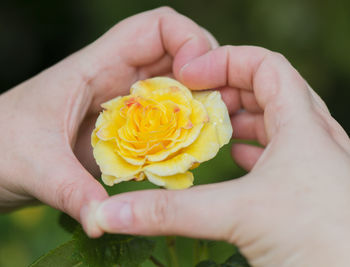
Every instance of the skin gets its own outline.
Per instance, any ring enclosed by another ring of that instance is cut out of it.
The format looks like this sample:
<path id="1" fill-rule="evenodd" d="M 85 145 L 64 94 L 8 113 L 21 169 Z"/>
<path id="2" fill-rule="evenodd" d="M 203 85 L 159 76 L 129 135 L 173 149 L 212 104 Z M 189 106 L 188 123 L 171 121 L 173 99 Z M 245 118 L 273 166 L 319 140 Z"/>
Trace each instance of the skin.
<path id="1" fill-rule="evenodd" d="M 131 17 L 119 23 L 93 43 L 29 80 L 1 95 L 0 100 L 0 121 L 6 128 L 0 141 L 0 146 L 5 153 L 0 162 L 0 209 L 4 211 L 32 203 L 38 200 L 65 212 L 82 223 L 88 234 L 93 237 L 101 235 L 102 231 L 96 226 L 91 218 L 97 203 L 109 197 L 101 185 L 92 175 L 99 176 L 99 171 L 92 156 L 90 137 L 98 114 L 101 110 L 100 104 L 119 95 L 128 95 L 130 86 L 138 80 L 154 76 L 171 75 L 193 58 L 204 54 L 214 46 L 216 41 L 211 35 L 189 19 L 169 8 L 164 7 Z"/>
<path id="2" fill-rule="evenodd" d="M 229 241 L 237 245 L 253 266 L 271 267 L 308 266 L 349 266 L 350 212 L 348 208 L 350 201 L 350 140 L 341 127 L 331 116 L 325 104 L 283 56 L 262 48 L 225 46 L 212 50 L 216 45 L 211 36 L 188 19 L 167 8 L 162 8 L 132 17 L 118 24 L 94 43 L 35 77 L 0 96 L 0 120 L 6 128 L 0 141 L 0 146 L 6 153 L 0 164 L 0 204 L 3 211 L 26 204 L 36 199 L 66 212 L 81 222 L 90 237 L 98 237 L 104 232 L 150 235 L 180 235 Z M 97 171 L 92 163 L 89 139 L 94 119 L 100 110 L 99 104 L 110 98 L 127 93 L 130 85 L 136 80 L 169 73 L 192 89 L 219 88 L 230 112 L 235 138 L 257 140 L 262 144 L 262 148 L 238 143 L 232 149 L 233 158 L 250 172 L 241 178 L 226 182 L 196 187 L 181 191 L 152 190 L 121 194 L 109 198 L 101 185 L 92 177 Z"/>

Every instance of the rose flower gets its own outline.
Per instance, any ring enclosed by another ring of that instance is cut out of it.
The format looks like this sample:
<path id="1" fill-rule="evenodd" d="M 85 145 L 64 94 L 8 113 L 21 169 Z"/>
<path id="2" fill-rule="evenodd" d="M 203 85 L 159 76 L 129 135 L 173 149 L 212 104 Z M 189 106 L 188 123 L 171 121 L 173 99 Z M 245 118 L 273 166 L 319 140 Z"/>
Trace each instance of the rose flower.
<path id="1" fill-rule="evenodd" d="M 228 143 L 232 134 L 232 129 L 227 109 L 221 98 L 220 92 L 213 91 L 192 92 L 180 83 L 172 79 L 164 77 L 158 77 L 136 82 L 131 88 L 131 94 L 127 96 L 119 96 L 103 104 L 104 111 L 98 117 L 92 137 L 93 154 L 101 170 L 103 183 L 110 185 L 134 179 L 138 181 L 146 179 L 155 184 L 170 189 L 181 189 L 189 187 L 193 184 L 193 174 L 188 170 L 196 167 L 201 163 L 214 157 L 222 146 Z"/>

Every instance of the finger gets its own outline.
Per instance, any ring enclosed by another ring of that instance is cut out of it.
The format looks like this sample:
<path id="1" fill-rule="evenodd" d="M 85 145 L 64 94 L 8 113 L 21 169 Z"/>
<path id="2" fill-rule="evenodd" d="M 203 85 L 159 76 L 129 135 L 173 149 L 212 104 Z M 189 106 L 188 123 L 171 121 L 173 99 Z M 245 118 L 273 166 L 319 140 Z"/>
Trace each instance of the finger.
<path id="1" fill-rule="evenodd" d="M 264 149 L 260 147 L 255 146 L 246 144 L 234 144 L 232 148 L 232 157 L 235 159 L 236 163 L 246 170 L 249 171 L 255 166 L 255 164 L 258 160 L 264 151 Z"/>
<path id="2" fill-rule="evenodd" d="M 140 67 L 139 71 L 139 75 L 138 79 L 142 80 L 150 77 L 159 76 L 164 76 L 168 73 L 172 72 L 172 67 L 173 59 L 170 55 L 166 54 L 164 56 L 155 62 L 148 65 L 147 65 Z"/>
<path id="3" fill-rule="evenodd" d="M 254 95 L 253 92 L 248 91 L 244 90 L 240 90 L 236 88 L 228 87 L 230 86 L 226 86 L 220 89 L 220 90 L 223 100 L 228 108 L 229 114 L 232 114 L 236 112 L 241 109 L 245 109 L 247 111 L 255 113 L 262 113 L 262 109 L 261 108 L 258 104 Z"/>
<path id="4" fill-rule="evenodd" d="M 42 179 L 38 179 L 28 186 L 27 186 L 29 193 L 41 201 L 68 214 L 73 218 L 80 222 L 89 236 L 94 237 L 100 236 L 102 233 L 101 229 L 96 225 L 93 215 L 97 205 L 108 197 L 107 193 L 99 182 L 97 181 L 82 167 L 73 154 L 69 154 L 56 152 L 55 158 L 47 157 L 45 167 L 40 170 L 40 176 L 46 179 L 45 183 L 42 183 Z"/>
<path id="5" fill-rule="evenodd" d="M 100 108 L 101 103 L 118 95 L 129 93 L 130 85 L 135 81 L 148 75 L 161 75 L 168 70 L 169 65 L 168 58 L 173 59 L 172 64 L 173 71 L 176 75 L 181 67 L 192 59 L 205 53 L 211 49 L 211 43 L 207 34 L 194 22 L 170 8 L 164 7 L 134 15 L 119 23 L 111 29 L 104 35 L 81 52 L 84 69 L 83 72 L 88 78 L 89 82 L 89 86 L 94 94 L 94 100 L 91 106 L 91 110 L 97 112 Z M 163 60 L 165 55 L 168 55 L 166 63 Z M 164 62 L 166 70 L 162 68 Z"/>
<path id="6" fill-rule="evenodd" d="M 248 47 L 244 46 L 240 47 L 226 46 L 214 50 L 188 63 L 181 71 L 181 79 L 188 87 L 198 89 L 228 86 L 244 90 L 253 91 L 258 105 L 264 111 L 267 133 L 269 138 L 275 133 L 277 128 L 282 125 L 285 128 L 290 126 L 294 123 L 299 125 L 300 121 L 304 125 L 313 124 L 312 117 L 314 113 L 312 109 L 312 99 L 306 84 L 304 80 L 290 64 L 287 60 L 280 55 L 258 47 Z"/>
<path id="7" fill-rule="evenodd" d="M 249 140 L 256 140 L 261 144 L 265 146 L 268 142 L 264 123 L 264 119 L 262 114 L 254 114 L 246 112 L 241 112 L 231 118 L 231 121 L 233 129 L 233 138 Z"/>
<path id="8" fill-rule="evenodd" d="M 157 8 L 157 9 L 145 12 L 129 18 L 124 21 L 118 26 L 123 32 L 124 40 L 120 40 L 124 53 L 122 56 L 129 65 L 137 66 L 146 65 L 154 62 L 165 54 L 168 54 L 174 58 L 174 70 L 177 70 L 190 60 L 204 54 L 211 49 L 211 40 L 208 39 L 208 33 L 205 33 L 201 27 L 188 18 L 178 13 L 174 10 L 168 7 Z M 134 43 L 130 43 L 133 39 Z M 135 40 L 140 40 L 136 43 Z"/>
<path id="9" fill-rule="evenodd" d="M 91 174 L 95 177 L 98 177 L 101 173 L 96 161 L 93 156 L 93 150 L 91 144 L 91 134 L 95 126 L 96 121 L 99 114 L 91 114 L 86 117 L 80 126 L 74 147 L 74 153 L 84 168 Z"/>
<path id="10" fill-rule="evenodd" d="M 208 52 L 215 45 L 215 40 L 209 32 L 205 31 L 191 20 L 177 13 L 171 15 L 163 16 L 160 22 L 160 33 L 164 50 L 172 56 L 174 57 L 173 70 L 175 77 L 177 77 L 180 69 L 188 62 L 195 58 Z"/>
<path id="11" fill-rule="evenodd" d="M 228 109 L 229 114 L 231 115 L 235 113 L 239 110 L 241 109 L 241 104 L 239 92 L 238 90 L 230 87 L 225 87 L 220 89 L 219 89 L 222 98 Z"/>
<path id="12" fill-rule="evenodd" d="M 100 205 L 96 213 L 96 220 L 101 229 L 107 232 L 114 233 L 124 233 L 148 235 L 181 235 L 193 237 L 216 239 L 223 239 L 227 240 L 232 230 L 232 221 L 236 221 L 239 215 L 238 206 L 243 192 L 240 188 L 238 181 L 231 181 L 225 186 L 222 184 L 216 184 L 201 186 L 182 191 L 150 190 L 139 192 L 126 193 L 111 197 Z M 230 220 L 219 220 L 216 218 L 227 218 L 227 214 L 231 214 Z"/>
<path id="13" fill-rule="evenodd" d="M 256 98 L 253 92 L 245 90 L 241 90 L 239 91 L 241 100 L 242 106 L 245 110 L 254 113 L 262 113 L 263 111 L 262 109 L 257 102 Z"/>

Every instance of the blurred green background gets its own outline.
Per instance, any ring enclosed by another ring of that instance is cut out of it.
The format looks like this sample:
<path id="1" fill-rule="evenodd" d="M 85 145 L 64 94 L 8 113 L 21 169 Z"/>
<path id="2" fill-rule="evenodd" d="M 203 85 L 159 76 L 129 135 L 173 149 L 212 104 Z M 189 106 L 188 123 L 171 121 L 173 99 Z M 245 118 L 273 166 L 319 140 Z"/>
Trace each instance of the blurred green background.
<path id="1" fill-rule="evenodd" d="M 335 118 L 340 122 L 349 134 L 350 122 L 348 102 L 350 98 L 350 1 L 344 0 L 333 1 L 299 0 L 290 1 L 280 0 L 252 0 L 248 1 L 228 0 L 215 1 L 209 0 L 179 0 L 175 1 L 155 0 L 94 0 L 84 1 L 50 0 L 1 0 L 0 8 L 0 90 L 5 91 L 93 41 L 120 20 L 133 14 L 164 5 L 169 5 L 192 19 L 213 33 L 221 44 L 231 44 L 238 45 L 245 44 L 262 46 L 285 55 L 326 102 Z M 27 208 L 8 215 L 0 215 L 0 266 L 26 266 L 36 258 L 64 241 L 69 239 L 69 235 L 59 228 L 56 222 L 58 212 L 48 207 Z M 228 147 L 217 158 L 201 167 L 197 172 L 197 183 L 200 176 L 202 183 L 213 181 L 213 177 L 220 179 L 228 179 L 240 176 L 243 172 L 230 161 Z M 131 190 L 127 186 L 116 190 Z"/>

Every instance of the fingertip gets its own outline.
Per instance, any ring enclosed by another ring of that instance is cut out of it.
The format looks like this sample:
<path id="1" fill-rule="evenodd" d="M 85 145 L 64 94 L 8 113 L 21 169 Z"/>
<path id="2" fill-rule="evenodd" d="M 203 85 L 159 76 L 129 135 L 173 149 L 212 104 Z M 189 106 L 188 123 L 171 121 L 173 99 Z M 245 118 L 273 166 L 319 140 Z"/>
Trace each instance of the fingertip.
<path id="1" fill-rule="evenodd" d="M 204 89 L 221 87 L 226 85 L 226 71 L 223 70 L 226 68 L 226 53 L 222 48 L 218 48 L 210 51 L 206 51 L 201 55 L 194 58 L 194 57 L 183 66 L 179 71 L 179 79 L 187 86 L 192 89 Z"/>
<path id="2" fill-rule="evenodd" d="M 80 217 L 82 226 L 87 235 L 91 238 L 97 238 L 103 235 L 104 231 L 100 226 L 97 221 L 96 218 L 96 213 L 99 206 L 101 202 L 97 201 L 91 201 L 90 203 L 84 206 L 81 210 Z"/>
<path id="3" fill-rule="evenodd" d="M 219 89 L 220 93 L 221 93 L 222 99 L 226 105 L 228 109 L 230 115 L 234 114 L 235 113 L 239 110 L 241 109 L 241 102 L 239 92 L 237 89 L 229 87 L 226 87 Z"/>
<path id="4" fill-rule="evenodd" d="M 190 62 L 194 60 L 208 52 L 211 48 L 210 42 L 205 35 L 203 31 L 200 29 L 200 34 L 191 37 L 180 47 L 175 56 L 173 66 L 173 70 L 175 77 L 181 81 L 183 81 L 185 70 Z"/>
<path id="5" fill-rule="evenodd" d="M 117 201 L 113 199 L 108 199 L 99 205 L 95 213 L 95 221 L 98 227 L 103 231 L 111 233 L 126 233 L 132 224 L 133 220 L 133 214 L 130 203 L 126 201 Z"/>
<path id="6" fill-rule="evenodd" d="M 186 44 L 189 47 L 186 47 L 186 54 L 185 56 L 181 54 L 176 56 L 174 64 L 174 73 L 178 73 L 177 78 L 181 81 L 183 81 L 183 73 L 190 62 L 203 55 L 204 55 L 211 50 L 219 47 L 219 44 L 213 35 L 209 31 L 202 27 L 200 28 L 205 38 L 203 40 L 203 36 L 196 36 Z M 190 88 L 193 89 L 195 88 Z"/>
<path id="7" fill-rule="evenodd" d="M 231 117 L 231 123 L 234 130 L 233 134 L 233 138 L 240 139 L 258 141 L 261 145 L 266 146 L 269 140 L 265 129 L 264 118 L 264 114 L 256 114 L 244 111 L 242 111 L 237 113 Z"/>
<path id="8" fill-rule="evenodd" d="M 234 158 L 238 165 L 239 165 L 246 170 L 249 171 L 252 169 L 264 151 L 264 148 L 259 147 L 257 146 L 246 144 L 234 144 L 232 148 L 232 157 Z"/>

